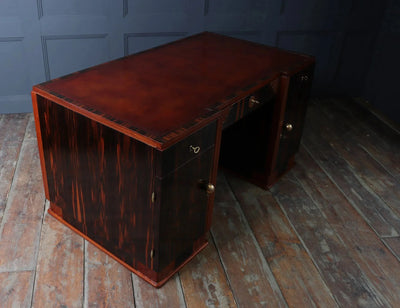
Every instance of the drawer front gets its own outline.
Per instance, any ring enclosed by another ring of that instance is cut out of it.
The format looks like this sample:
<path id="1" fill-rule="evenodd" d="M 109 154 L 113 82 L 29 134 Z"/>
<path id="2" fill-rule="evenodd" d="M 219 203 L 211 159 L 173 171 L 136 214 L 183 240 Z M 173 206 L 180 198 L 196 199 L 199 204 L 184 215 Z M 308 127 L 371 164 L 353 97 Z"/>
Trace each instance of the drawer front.
<path id="1" fill-rule="evenodd" d="M 272 104 L 277 94 L 279 83 L 279 79 L 275 79 L 267 85 L 255 91 L 243 99 L 235 103 L 231 106 L 227 117 L 224 122 L 223 127 L 224 129 L 232 125 L 232 124 L 245 117 L 250 113 L 254 111 L 267 104 Z"/>
<path id="2" fill-rule="evenodd" d="M 215 121 L 203 128 L 162 152 L 161 153 L 161 164 L 159 168 L 157 168 L 157 177 L 163 177 L 183 164 L 199 156 L 204 152 L 215 144 L 216 135 L 217 129 L 217 122 Z"/>
<path id="3" fill-rule="evenodd" d="M 295 154 L 298 151 L 302 135 L 307 104 L 311 87 L 312 75 L 312 69 L 309 69 L 296 74 L 291 77 L 289 87 L 284 119 L 282 124 L 281 137 L 275 170 L 279 174 L 284 172 L 289 161 Z"/>
<path id="4" fill-rule="evenodd" d="M 225 120 L 223 124 L 223 129 L 227 128 L 238 120 L 240 115 L 240 109 L 242 101 L 241 101 L 234 103 L 230 108 L 228 115 Z"/>
<path id="5" fill-rule="evenodd" d="M 245 98 L 242 103 L 242 107 L 241 118 L 245 117 L 248 114 L 266 104 L 272 104 L 276 96 L 278 89 L 279 83 L 279 79 L 275 79 L 267 85 L 257 90 L 253 93 Z"/>

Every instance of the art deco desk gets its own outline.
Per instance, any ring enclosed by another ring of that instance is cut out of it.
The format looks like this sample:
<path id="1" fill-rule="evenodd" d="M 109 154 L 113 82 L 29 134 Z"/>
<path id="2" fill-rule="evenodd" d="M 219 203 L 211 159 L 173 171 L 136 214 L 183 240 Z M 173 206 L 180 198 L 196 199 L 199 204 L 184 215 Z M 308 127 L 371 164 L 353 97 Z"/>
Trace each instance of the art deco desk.
<path id="1" fill-rule="evenodd" d="M 292 165 L 301 137 L 304 116 L 311 83 L 314 58 L 211 33 L 203 33 L 191 37 L 34 86 L 32 93 L 34 111 L 46 197 L 51 202 L 49 213 L 91 242 L 135 273 L 157 287 L 161 285 L 207 245 L 206 235 L 210 228 L 218 163 L 264 188 L 269 186 Z"/>

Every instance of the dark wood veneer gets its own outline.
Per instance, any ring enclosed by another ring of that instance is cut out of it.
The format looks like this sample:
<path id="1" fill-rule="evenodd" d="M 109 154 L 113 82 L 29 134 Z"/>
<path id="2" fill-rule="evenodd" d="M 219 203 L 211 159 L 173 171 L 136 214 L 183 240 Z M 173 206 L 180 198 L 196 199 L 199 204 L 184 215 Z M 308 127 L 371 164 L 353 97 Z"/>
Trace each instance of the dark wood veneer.
<path id="1" fill-rule="evenodd" d="M 211 225 L 215 185 L 219 158 L 222 164 L 264 188 L 273 184 L 291 165 L 299 145 L 313 70 L 314 58 L 211 33 L 202 33 L 149 51 L 116 60 L 35 86 L 32 92 L 32 96 L 45 191 L 51 205 L 48 212 L 157 288 L 207 245 L 206 237 Z M 291 132 L 284 129 L 289 122 L 294 128 Z"/>
<path id="2" fill-rule="evenodd" d="M 154 150 L 140 142 L 51 102 L 46 99 L 39 97 L 37 104 L 41 131 L 42 131 L 44 160 L 49 190 L 49 198 L 52 202 L 52 209 L 67 222 L 131 266 L 136 268 L 136 262 L 140 262 L 152 269 L 150 254 L 154 246 L 153 238 L 154 226 L 154 204 L 150 201 L 154 183 L 153 176 Z"/>

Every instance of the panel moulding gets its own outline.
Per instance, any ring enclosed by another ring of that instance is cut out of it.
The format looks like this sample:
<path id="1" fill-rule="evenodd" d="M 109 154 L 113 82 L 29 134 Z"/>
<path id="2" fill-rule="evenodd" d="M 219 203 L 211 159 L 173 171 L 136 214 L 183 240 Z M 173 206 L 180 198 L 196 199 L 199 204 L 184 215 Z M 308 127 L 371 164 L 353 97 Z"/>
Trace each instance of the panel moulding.
<path id="1" fill-rule="evenodd" d="M 204 16 L 208 15 L 209 9 L 209 4 L 210 4 L 209 0 L 204 0 L 204 10 L 203 14 Z"/>
<path id="2" fill-rule="evenodd" d="M 286 30 L 282 31 L 277 31 L 276 33 L 276 37 L 275 46 L 279 48 L 279 42 L 282 35 L 302 35 L 321 36 L 325 36 L 327 35 L 332 36 L 336 36 L 339 32 L 340 31 L 326 30 L 300 30 Z"/>
<path id="3" fill-rule="evenodd" d="M 182 36 L 182 37 L 186 36 L 189 32 L 150 32 L 148 33 L 125 33 L 124 36 L 124 56 L 128 56 L 129 54 L 129 38 L 134 37 L 173 37 Z"/>
<path id="4" fill-rule="evenodd" d="M 6 42 L 21 41 L 25 38 L 23 37 L 0 37 L 0 42 Z"/>
<path id="5" fill-rule="evenodd" d="M 212 31 L 218 33 L 222 35 L 230 36 L 237 35 L 258 35 L 262 33 L 262 31 L 260 30 L 233 30 L 229 31 Z"/>
<path id="6" fill-rule="evenodd" d="M 69 35 L 54 35 L 42 36 L 41 39 L 42 49 L 44 68 L 45 73 L 46 81 L 50 80 L 50 69 L 49 62 L 47 45 L 47 41 L 52 40 L 76 39 L 84 39 L 103 38 L 107 37 L 108 34 L 104 33 L 106 34 L 91 34 Z"/>
<path id="7" fill-rule="evenodd" d="M 36 0 L 37 4 L 38 17 L 39 21 L 43 16 L 43 5 L 42 0 Z"/>
<path id="8" fill-rule="evenodd" d="M 122 5 L 123 13 L 122 11 L 122 16 L 125 17 L 128 15 L 128 0 L 121 0 L 123 1 Z"/>
<path id="9" fill-rule="evenodd" d="M 285 11 L 286 4 L 286 0 L 281 0 L 280 15 L 283 15 Z"/>

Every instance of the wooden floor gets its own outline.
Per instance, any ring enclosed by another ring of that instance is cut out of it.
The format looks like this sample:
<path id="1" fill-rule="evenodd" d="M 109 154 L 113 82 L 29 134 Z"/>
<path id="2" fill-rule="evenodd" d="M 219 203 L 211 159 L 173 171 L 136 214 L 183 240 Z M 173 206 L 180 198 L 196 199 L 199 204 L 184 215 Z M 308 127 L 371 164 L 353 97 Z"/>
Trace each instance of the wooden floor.
<path id="1" fill-rule="evenodd" d="M 218 180 L 213 225 L 209 238 L 210 245 L 161 289 L 155 289 L 131 273 L 47 214 L 42 183 L 32 114 L 0 115 L 0 307 L 189 307 L 315 307 L 400 307 L 400 135 L 351 100 L 313 100 L 309 108 L 301 149 L 297 157 L 297 165 L 268 192 L 237 178 L 220 172 Z"/>

